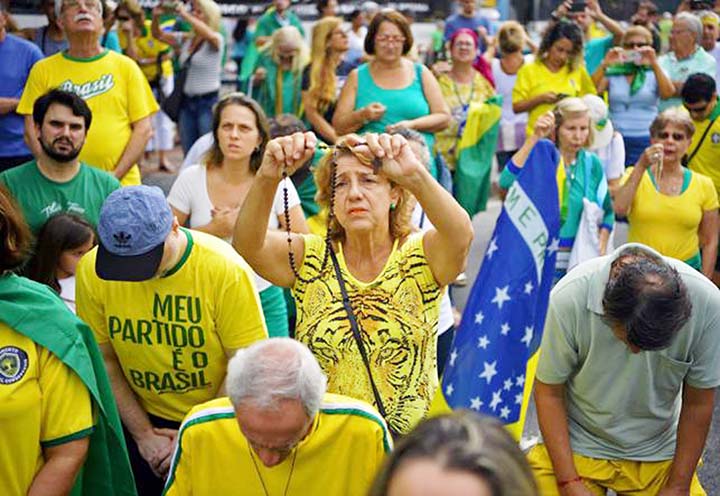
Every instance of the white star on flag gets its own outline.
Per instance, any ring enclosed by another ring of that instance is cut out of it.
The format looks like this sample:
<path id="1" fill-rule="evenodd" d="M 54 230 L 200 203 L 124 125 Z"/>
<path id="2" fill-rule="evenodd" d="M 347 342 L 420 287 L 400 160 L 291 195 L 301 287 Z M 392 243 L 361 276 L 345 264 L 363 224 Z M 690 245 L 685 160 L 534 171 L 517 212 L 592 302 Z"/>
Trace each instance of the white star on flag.
<path id="1" fill-rule="evenodd" d="M 522 404 L 523 400 L 523 393 L 519 393 L 515 395 L 515 404 Z"/>
<path id="2" fill-rule="evenodd" d="M 513 383 L 512 379 L 509 378 L 504 381 L 504 388 L 507 392 L 508 391 L 512 388 Z"/>
<path id="3" fill-rule="evenodd" d="M 485 318 L 483 313 L 480 310 L 475 316 L 475 323 L 479 325 L 482 324 L 482 323 L 484 319 Z"/>
<path id="4" fill-rule="evenodd" d="M 553 238 L 550 244 L 547 248 L 547 251 L 551 253 L 557 252 L 559 249 L 559 238 Z"/>
<path id="5" fill-rule="evenodd" d="M 509 323 L 505 322 L 507 323 L 503 323 L 501 327 L 501 333 L 503 336 L 507 336 L 509 333 L 511 329 Z"/>
<path id="6" fill-rule="evenodd" d="M 486 258 L 491 259 L 494 253 L 494 252 L 498 250 L 498 247 L 496 243 L 496 238 L 492 238 L 486 252 Z"/>
<path id="7" fill-rule="evenodd" d="M 488 344 L 489 346 L 490 341 L 487 337 L 487 335 L 484 335 L 478 339 L 478 348 L 488 349 L 487 348 Z"/>
<path id="8" fill-rule="evenodd" d="M 511 298 L 508 294 L 509 289 L 509 285 L 504 286 L 506 287 L 500 288 L 496 287 L 495 291 L 496 291 L 495 297 L 490 302 L 495 303 L 498 305 L 498 309 L 501 309 L 504 303 L 511 300 Z"/>
<path id="9" fill-rule="evenodd" d="M 533 290 L 534 288 L 532 281 L 529 281 L 525 284 L 524 293 L 529 295 Z"/>
<path id="10" fill-rule="evenodd" d="M 510 410 L 510 409 L 504 406 L 501 408 L 500 417 L 504 419 L 505 419 L 509 418 Z"/>
<path id="11" fill-rule="evenodd" d="M 499 405 L 499 404 L 503 402 L 501 395 L 502 390 L 498 390 L 492 394 L 492 400 L 490 404 L 490 408 L 494 411 L 496 411 L 496 410 Z"/>
<path id="12" fill-rule="evenodd" d="M 479 397 L 475 397 L 471 399 L 471 404 L 470 408 L 479 411 L 483 403 L 480 399 Z"/>
<path id="13" fill-rule="evenodd" d="M 491 362 L 493 363 L 483 362 L 484 371 L 478 376 L 482 379 L 486 379 L 488 385 L 497 373 L 496 369 L 497 361 Z"/>
<path id="14" fill-rule="evenodd" d="M 455 362 L 458 356 L 457 349 L 454 349 L 451 354 L 449 364 L 451 367 L 455 365 Z"/>
<path id="15" fill-rule="evenodd" d="M 524 387 L 525 381 L 525 376 L 521 374 L 521 375 L 516 378 L 516 380 L 515 385 L 518 387 Z"/>
<path id="16" fill-rule="evenodd" d="M 524 343 L 528 349 L 533 338 L 533 336 L 534 330 L 532 326 L 528 326 L 530 327 L 525 327 L 525 332 L 524 336 L 521 340 L 522 343 Z"/>
<path id="17" fill-rule="evenodd" d="M 451 396 L 453 394 L 454 390 L 454 388 L 452 384 L 449 384 L 446 389 L 446 391 L 445 391 L 447 396 Z"/>

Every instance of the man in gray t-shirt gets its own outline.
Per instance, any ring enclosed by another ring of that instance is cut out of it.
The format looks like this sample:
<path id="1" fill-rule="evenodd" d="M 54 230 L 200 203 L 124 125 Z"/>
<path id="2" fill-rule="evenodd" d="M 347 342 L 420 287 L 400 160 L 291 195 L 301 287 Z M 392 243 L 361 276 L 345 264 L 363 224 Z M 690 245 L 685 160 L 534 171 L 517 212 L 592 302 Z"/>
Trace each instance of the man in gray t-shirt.
<path id="1" fill-rule="evenodd" d="M 544 442 L 532 449 L 528 456 L 543 495 L 581 495 L 604 494 L 609 488 L 619 494 L 686 495 L 705 495 L 694 473 L 703 450 L 713 411 L 714 390 L 720 383 L 720 291 L 705 277 L 682 262 L 661 256 L 646 246 L 634 244 L 621 247 L 611 255 L 586 262 L 567 274 L 551 293 L 535 384 L 538 416 Z"/>

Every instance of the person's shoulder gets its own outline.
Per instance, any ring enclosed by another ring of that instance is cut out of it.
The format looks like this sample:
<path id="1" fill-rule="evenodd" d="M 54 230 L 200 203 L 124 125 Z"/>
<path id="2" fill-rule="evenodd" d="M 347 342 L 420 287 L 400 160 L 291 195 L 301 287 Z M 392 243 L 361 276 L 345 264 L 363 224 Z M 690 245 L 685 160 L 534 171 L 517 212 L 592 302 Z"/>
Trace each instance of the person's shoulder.
<path id="1" fill-rule="evenodd" d="M 22 164 L 6 170 L 0 173 L 0 181 L 4 182 L 9 187 L 11 187 L 19 185 L 29 177 L 38 175 L 39 173 L 35 159 Z"/>
<path id="2" fill-rule="evenodd" d="M 382 431 L 384 436 L 389 438 L 389 434 L 386 422 L 373 406 L 363 401 L 342 395 L 326 393 L 322 401 L 320 408 L 320 414 L 324 416 L 343 416 L 351 421 L 356 421 L 357 428 L 374 432 L 377 431 Z"/>
<path id="3" fill-rule="evenodd" d="M 243 271 L 249 274 L 253 274 L 252 269 L 230 244 L 224 240 L 213 235 L 200 231 L 188 229 L 193 241 L 194 248 L 201 252 L 196 259 L 198 264 L 202 264 L 203 268 L 217 276 L 224 274 L 229 275 L 237 272 L 234 271 Z"/>
<path id="4" fill-rule="evenodd" d="M 7 34 L 6 41 L 10 43 L 14 50 L 21 51 L 27 54 L 31 54 L 39 59 L 43 59 L 43 54 L 39 47 L 34 43 L 26 39 L 16 35 L 11 34 Z"/>
<path id="5" fill-rule="evenodd" d="M 89 251 L 79 260 L 76 271 L 76 277 L 77 281 L 81 281 L 84 279 L 86 282 L 92 280 L 98 283 L 104 283 L 105 281 L 99 278 L 96 273 L 95 268 L 98 247 L 96 246 Z"/>
<path id="6" fill-rule="evenodd" d="M 696 181 L 698 185 L 702 188 L 714 188 L 714 184 L 709 176 L 704 175 L 706 174 L 699 173 L 695 171 L 690 170 L 691 178 Z"/>
<path id="7" fill-rule="evenodd" d="M 90 177 L 94 180 L 100 183 L 113 187 L 114 190 L 120 187 L 120 183 L 118 179 L 108 172 L 100 169 L 89 164 L 81 162 L 80 166 L 82 172 Z"/>
<path id="8" fill-rule="evenodd" d="M 183 425 L 200 423 L 225 418 L 234 417 L 234 410 L 231 402 L 228 397 L 220 397 L 194 406 L 188 413 L 183 421 Z"/>

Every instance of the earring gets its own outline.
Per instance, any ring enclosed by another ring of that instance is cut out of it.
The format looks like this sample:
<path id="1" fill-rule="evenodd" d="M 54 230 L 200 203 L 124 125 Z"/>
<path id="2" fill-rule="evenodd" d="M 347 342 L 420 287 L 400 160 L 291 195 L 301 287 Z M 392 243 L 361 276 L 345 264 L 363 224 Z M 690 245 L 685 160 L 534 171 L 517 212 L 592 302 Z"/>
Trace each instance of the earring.
<path id="1" fill-rule="evenodd" d="M 391 203 L 390 206 L 390 211 L 394 211 L 396 209 L 396 205 L 393 203 Z"/>

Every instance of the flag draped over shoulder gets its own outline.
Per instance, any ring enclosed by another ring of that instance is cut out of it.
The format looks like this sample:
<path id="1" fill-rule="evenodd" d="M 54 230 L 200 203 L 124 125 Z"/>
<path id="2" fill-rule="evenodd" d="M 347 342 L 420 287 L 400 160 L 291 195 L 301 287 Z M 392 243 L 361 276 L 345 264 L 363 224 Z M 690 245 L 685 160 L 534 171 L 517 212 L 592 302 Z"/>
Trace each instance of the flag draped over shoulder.
<path id="1" fill-rule="evenodd" d="M 12 275 L 0 276 L 0 320 L 17 332 L 29 338 L 52 353 L 77 374 L 86 386 L 93 400 L 95 423 L 86 460 L 70 495 L 135 496 L 136 491 L 119 416 L 101 353 L 93 337 L 90 328 L 69 311 L 63 302 L 48 287 L 25 278 Z"/>
<path id="2" fill-rule="evenodd" d="M 560 156 L 551 142 L 542 139 L 533 149 L 524 167 L 509 190 L 479 273 L 472 289 L 445 368 L 440 390 L 436 395 L 431 412 L 438 413 L 452 409 L 466 408 L 498 417 L 518 440 L 521 436 L 535 369 L 554 271 L 560 221 L 555 173 Z"/>
<path id="3" fill-rule="evenodd" d="M 502 97 L 494 96 L 484 102 L 477 102 L 471 103 L 468 113 L 467 120 L 457 150 L 457 160 L 453 185 L 455 198 L 471 217 L 477 213 L 485 210 L 490 191 L 490 177 L 493 160 L 497 145 L 500 118 L 502 109 Z"/>

